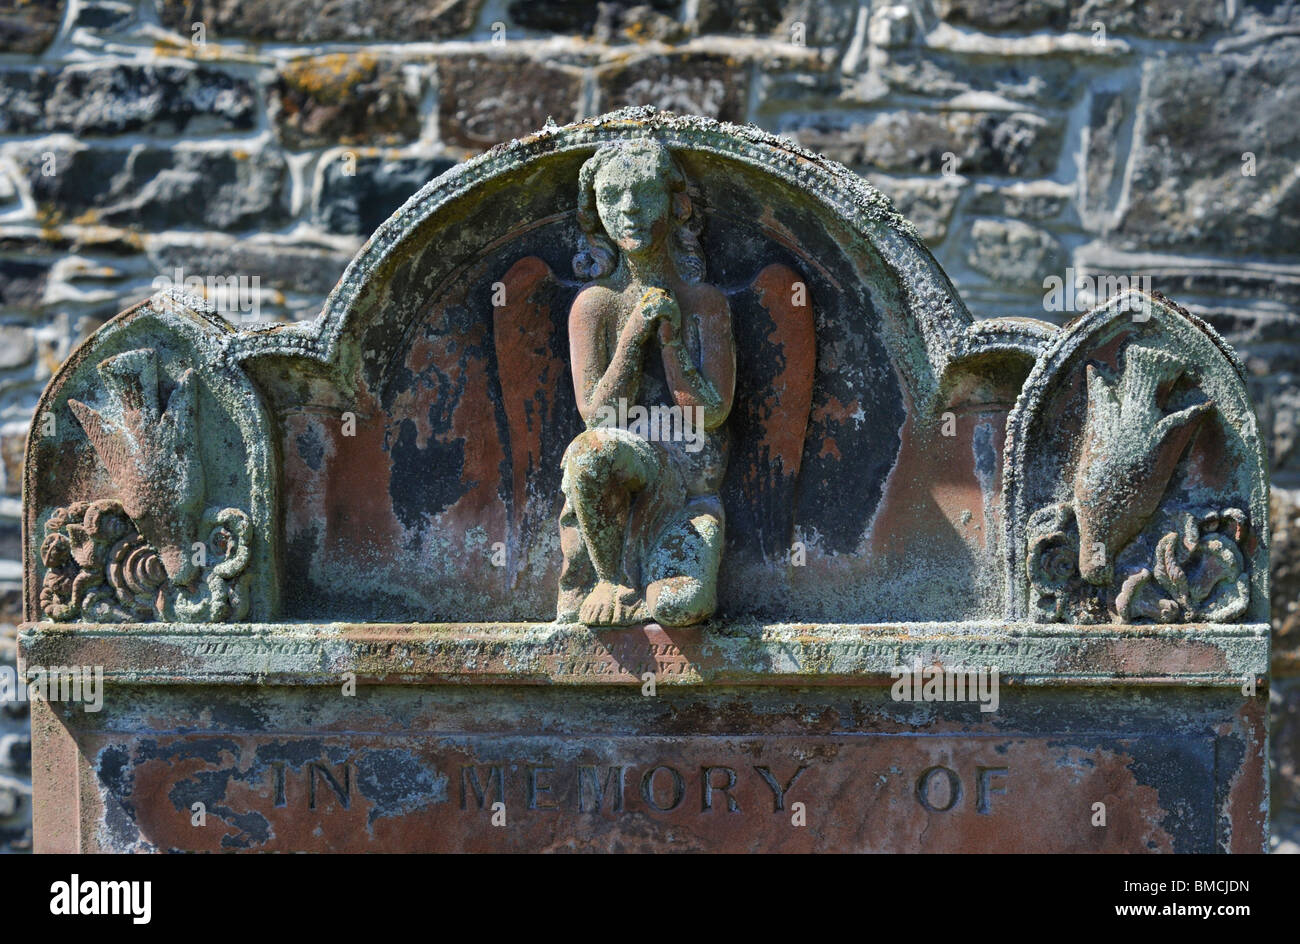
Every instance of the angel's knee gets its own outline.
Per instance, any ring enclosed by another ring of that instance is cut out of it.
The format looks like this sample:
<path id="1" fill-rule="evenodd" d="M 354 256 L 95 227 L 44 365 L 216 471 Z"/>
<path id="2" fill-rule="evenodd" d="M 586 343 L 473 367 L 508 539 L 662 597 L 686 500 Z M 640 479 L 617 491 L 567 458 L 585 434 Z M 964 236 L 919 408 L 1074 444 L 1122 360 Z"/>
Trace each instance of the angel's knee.
<path id="1" fill-rule="evenodd" d="M 563 487 L 567 493 L 572 489 L 587 485 L 620 482 L 635 488 L 644 486 L 652 474 L 645 457 L 623 436 L 616 430 L 598 427 L 582 431 L 569 445 L 562 460 L 564 479 Z"/>
<path id="2" fill-rule="evenodd" d="M 562 461 L 563 469 L 572 476 L 590 476 L 609 466 L 614 460 L 618 445 L 607 431 L 598 428 L 585 430 L 575 437 L 566 449 Z"/>
<path id="3" fill-rule="evenodd" d="M 689 626 L 709 619 L 716 607 L 716 579 L 711 575 L 702 578 L 694 576 L 679 575 L 650 583 L 646 590 L 646 604 L 652 619 L 663 626 Z"/>
<path id="4" fill-rule="evenodd" d="M 650 565 L 652 579 L 646 590 L 647 605 L 654 620 L 664 626 L 685 626 L 700 622 L 711 616 L 716 606 L 717 576 L 721 558 L 724 533 L 721 518 L 707 513 L 696 513 L 669 530 L 660 541 Z"/>

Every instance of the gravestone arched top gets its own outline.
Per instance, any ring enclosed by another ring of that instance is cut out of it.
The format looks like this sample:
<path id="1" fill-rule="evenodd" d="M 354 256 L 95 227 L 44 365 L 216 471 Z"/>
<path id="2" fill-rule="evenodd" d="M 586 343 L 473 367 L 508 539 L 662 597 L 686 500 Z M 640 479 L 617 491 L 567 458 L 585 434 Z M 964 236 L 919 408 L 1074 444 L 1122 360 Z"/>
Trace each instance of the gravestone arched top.
<path id="1" fill-rule="evenodd" d="M 841 166 L 759 131 L 637 108 L 537 134 L 492 150 L 422 188 L 359 252 L 314 323 L 233 331 L 199 298 L 161 293 L 108 321 L 51 378 L 31 430 L 24 472 L 24 676 L 39 680 L 32 725 L 38 836 L 49 851 L 89 850 L 864 849 L 962 849 L 1001 836 L 1006 849 L 1263 849 L 1267 832 L 1268 476 L 1240 362 L 1207 326 L 1158 295 L 1126 294 L 1060 328 L 1028 318 L 973 321 L 937 263 L 888 200 Z M 83 715 L 38 667 L 95 668 L 111 695 Z"/>
<path id="2" fill-rule="evenodd" d="M 808 212 L 833 228 L 843 250 L 858 261 L 865 285 L 882 318 L 881 332 L 911 397 L 928 406 L 948 362 L 972 340 L 965 334 L 973 320 L 948 278 L 925 247 L 914 226 L 897 212 L 888 198 L 844 166 L 758 128 L 634 107 L 561 127 L 550 126 L 530 136 L 502 144 L 458 166 L 426 185 L 380 226 L 348 266 L 317 319 L 311 322 L 245 333 L 232 344 L 231 355 L 241 360 L 278 356 L 309 357 L 350 371 L 366 353 L 349 348 L 364 343 L 365 325 L 377 318 L 404 323 L 417 317 L 426 296 L 457 262 L 462 262 L 505 234 L 465 225 L 466 204 L 487 200 L 489 193 L 512 190 L 543 197 L 540 203 L 516 202 L 514 218 L 497 220 L 500 227 L 526 229 L 557 213 L 573 213 L 576 201 L 574 180 L 559 168 L 575 168 L 597 148 L 617 141 L 657 139 L 682 160 L 707 166 L 714 173 L 743 170 L 773 189 L 778 201 L 805 203 Z M 749 223 L 763 228 L 772 222 L 758 217 Z M 464 240 L 467 232 L 478 232 L 483 241 Z"/>
<path id="3" fill-rule="evenodd" d="M 584 625 L 972 621 L 1222 623 L 1263 620 L 1267 604 L 1267 475 L 1238 362 L 1212 330 L 1174 305 L 1138 293 L 1059 328 L 1030 318 L 972 319 L 940 267 L 891 202 L 847 169 L 766 132 L 638 108 L 540 132 L 491 150 L 422 187 L 360 250 L 314 322 L 234 331 L 219 325 L 200 300 L 162 295 L 117 317 L 82 345 L 44 395 L 58 430 L 33 429 L 25 526 L 28 616 L 55 619 L 239 621 L 246 618 Z M 207 539 L 212 555 L 185 551 Z"/>

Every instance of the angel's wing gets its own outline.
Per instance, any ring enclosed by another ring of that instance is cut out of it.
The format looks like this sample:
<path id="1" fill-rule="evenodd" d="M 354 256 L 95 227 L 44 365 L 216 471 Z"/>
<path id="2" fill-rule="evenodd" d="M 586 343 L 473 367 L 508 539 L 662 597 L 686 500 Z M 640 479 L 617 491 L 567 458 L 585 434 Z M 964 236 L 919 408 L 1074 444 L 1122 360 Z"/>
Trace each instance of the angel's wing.
<path id="1" fill-rule="evenodd" d="M 532 549 L 549 544 L 545 538 L 556 528 L 559 462 L 565 448 L 576 431 L 574 417 L 576 413 L 568 366 L 566 319 L 574 288 L 557 279 L 546 262 L 534 255 L 517 260 L 494 287 L 493 336 L 507 443 L 508 480 L 503 482 L 503 497 L 509 508 L 510 538 L 507 544 L 507 564 L 511 585 L 520 572 L 527 571 L 527 556 Z M 554 488 L 540 487 L 543 482 L 553 482 Z"/>
<path id="2" fill-rule="evenodd" d="M 734 403 L 729 419 L 732 447 L 724 495 L 729 551 L 748 557 L 757 553 L 766 559 L 789 555 L 796 510 L 795 492 L 802 461 L 812 399 L 816 356 L 816 341 L 813 301 L 808 284 L 789 266 L 774 263 L 761 270 L 748 286 L 729 297 L 739 358 Z"/>

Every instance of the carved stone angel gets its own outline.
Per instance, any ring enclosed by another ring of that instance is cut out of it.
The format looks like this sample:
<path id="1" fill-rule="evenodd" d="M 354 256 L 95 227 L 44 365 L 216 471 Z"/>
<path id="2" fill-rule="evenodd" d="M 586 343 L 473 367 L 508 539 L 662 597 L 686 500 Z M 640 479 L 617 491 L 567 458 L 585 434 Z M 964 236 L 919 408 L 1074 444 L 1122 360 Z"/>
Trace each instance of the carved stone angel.
<path id="1" fill-rule="evenodd" d="M 572 441 L 563 458 L 561 541 L 564 557 L 557 608 L 559 621 L 601 626 L 653 620 L 665 625 L 689 625 L 709 618 L 715 607 L 717 574 L 723 548 L 725 515 L 719 496 L 728 453 L 724 425 L 732 406 L 737 367 L 728 300 L 720 289 L 703 281 L 705 268 L 683 173 L 665 146 L 651 140 L 608 144 L 587 161 L 580 173 L 579 215 L 585 242 L 574 263 L 578 276 L 592 280 L 575 298 L 568 319 L 572 374 L 579 411 L 588 428 Z"/>

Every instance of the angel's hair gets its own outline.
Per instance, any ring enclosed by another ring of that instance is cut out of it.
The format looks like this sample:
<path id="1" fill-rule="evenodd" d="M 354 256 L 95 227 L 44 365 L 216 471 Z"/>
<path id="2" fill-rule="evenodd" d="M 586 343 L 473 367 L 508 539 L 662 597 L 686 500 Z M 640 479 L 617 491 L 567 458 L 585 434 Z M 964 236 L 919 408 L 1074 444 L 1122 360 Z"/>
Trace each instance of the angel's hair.
<path id="1" fill-rule="evenodd" d="M 597 279 L 610 275 L 618 264 L 618 250 L 606 233 L 598 215 L 595 190 L 595 180 L 600 170 L 617 160 L 629 162 L 632 158 L 647 155 L 653 159 L 656 172 L 665 183 L 669 191 L 672 228 L 668 246 L 679 275 L 688 282 L 699 282 L 705 277 L 705 263 L 698 237 L 702 224 L 688 194 L 686 177 L 666 146 L 654 140 L 643 139 L 617 142 L 603 146 L 582 165 L 579 175 L 578 218 L 581 231 L 578 253 L 573 258 L 574 273 L 581 279 Z"/>

